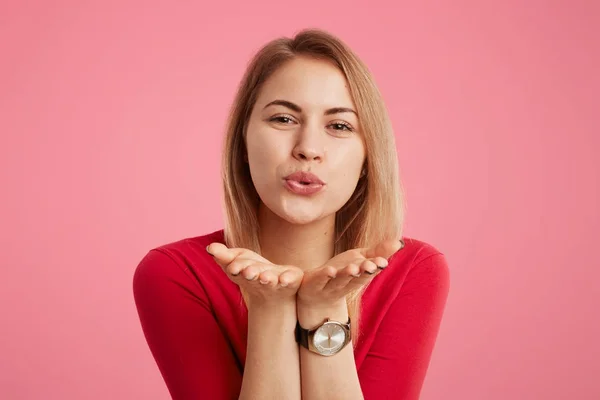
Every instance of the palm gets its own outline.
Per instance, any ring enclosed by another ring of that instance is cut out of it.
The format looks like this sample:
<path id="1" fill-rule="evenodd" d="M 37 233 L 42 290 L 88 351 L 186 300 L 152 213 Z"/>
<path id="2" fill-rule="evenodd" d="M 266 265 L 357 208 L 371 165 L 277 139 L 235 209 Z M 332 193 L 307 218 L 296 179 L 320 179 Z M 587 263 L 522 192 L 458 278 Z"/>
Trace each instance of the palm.
<path id="1" fill-rule="evenodd" d="M 252 303 L 263 303 L 267 301 L 277 301 L 295 296 L 303 276 L 303 271 L 296 267 L 288 265 L 275 265 L 260 255 L 250 250 L 242 248 L 229 248 L 221 243 L 213 243 L 206 247 L 208 251 L 232 281 L 248 292 L 248 297 L 254 299 Z"/>
<path id="2" fill-rule="evenodd" d="M 397 240 L 385 240 L 371 248 L 350 249 L 337 255 L 331 259 L 321 267 L 331 266 L 337 269 L 343 268 L 352 263 L 361 262 L 367 259 L 384 259 L 386 260 L 402 247 L 402 243 Z"/>
<path id="3" fill-rule="evenodd" d="M 348 250 L 335 256 L 322 266 L 313 270 L 305 272 L 303 280 L 298 293 L 299 298 L 302 302 L 325 303 L 341 299 L 348 293 L 365 285 L 376 276 L 375 274 L 387 266 L 389 258 L 397 251 L 403 247 L 403 242 L 396 240 L 386 240 L 371 248 L 362 248 Z"/>

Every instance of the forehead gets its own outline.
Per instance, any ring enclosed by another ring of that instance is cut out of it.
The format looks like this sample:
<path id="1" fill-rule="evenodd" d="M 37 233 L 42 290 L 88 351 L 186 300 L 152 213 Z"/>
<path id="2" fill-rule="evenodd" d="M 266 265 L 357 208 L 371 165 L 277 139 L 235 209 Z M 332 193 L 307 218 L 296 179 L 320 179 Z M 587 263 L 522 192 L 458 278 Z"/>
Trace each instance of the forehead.
<path id="1" fill-rule="evenodd" d="M 353 107 L 354 105 L 345 76 L 332 62 L 305 57 L 296 57 L 277 69 L 266 81 L 261 89 L 257 102 L 265 104 L 275 99 L 281 99 L 291 101 L 305 108 Z"/>

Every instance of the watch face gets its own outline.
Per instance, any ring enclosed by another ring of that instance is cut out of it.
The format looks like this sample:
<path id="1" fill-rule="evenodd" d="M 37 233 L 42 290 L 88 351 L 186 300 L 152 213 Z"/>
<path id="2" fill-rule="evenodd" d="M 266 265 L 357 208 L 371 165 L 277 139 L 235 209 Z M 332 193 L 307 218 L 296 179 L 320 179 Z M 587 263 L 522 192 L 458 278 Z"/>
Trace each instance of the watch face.
<path id="1" fill-rule="evenodd" d="M 315 348 L 323 355 L 333 355 L 340 351 L 344 346 L 346 339 L 346 331 L 339 323 L 331 322 L 327 322 L 315 331 L 313 338 L 313 343 Z"/>

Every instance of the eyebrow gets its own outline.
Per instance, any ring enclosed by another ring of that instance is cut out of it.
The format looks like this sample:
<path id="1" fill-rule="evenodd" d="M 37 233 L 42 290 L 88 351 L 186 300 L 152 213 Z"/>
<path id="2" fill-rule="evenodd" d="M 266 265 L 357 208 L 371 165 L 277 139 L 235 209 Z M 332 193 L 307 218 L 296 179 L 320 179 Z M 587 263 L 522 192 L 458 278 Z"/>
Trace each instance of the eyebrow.
<path id="1" fill-rule="evenodd" d="M 274 105 L 278 105 L 283 106 L 292 110 L 296 112 L 301 113 L 302 111 L 301 107 L 289 101 L 285 100 L 275 100 L 265 105 L 264 109 Z M 357 116 L 357 112 L 351 108 L 343 107 L 335 107 L 325 111 L 324 115 L 330 115 L 342 113 L 353 113 Z"/>

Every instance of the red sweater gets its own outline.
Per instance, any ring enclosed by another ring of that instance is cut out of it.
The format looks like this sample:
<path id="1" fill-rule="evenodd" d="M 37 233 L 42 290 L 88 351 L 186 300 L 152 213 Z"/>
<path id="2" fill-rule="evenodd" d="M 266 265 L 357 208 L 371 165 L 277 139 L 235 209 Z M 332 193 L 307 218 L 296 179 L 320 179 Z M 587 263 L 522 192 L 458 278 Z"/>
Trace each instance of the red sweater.
<path id="1" fill-rule="evenodd" d="M 247 312 L 239 289 L 205 251 L 206 246 L 214 241 L 224 243 L 223 230 L 203 236 L 186 239 L 150 250 L 137 267 L 133 281 L 134 296 L 142 327 L 149 347 L 173 399 L 238 399 L 246 356 Z M 386 269 L 372 281 L 362 297 L 361 334 L 356 343 L 354 353 L 359 378 L 365 399 L 418 399 L 438 332 L 449 289 L 449 271 L 444 255 L 430 245 L 414 239 L 404 238 L 406 246 L 394 255 Z"/>

